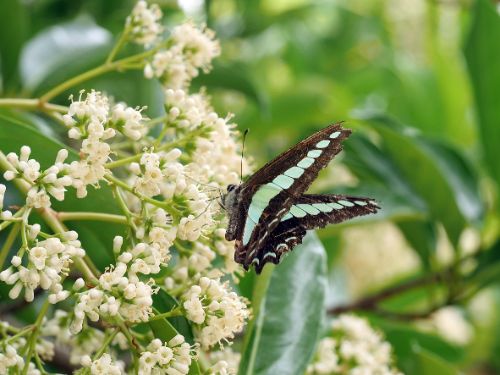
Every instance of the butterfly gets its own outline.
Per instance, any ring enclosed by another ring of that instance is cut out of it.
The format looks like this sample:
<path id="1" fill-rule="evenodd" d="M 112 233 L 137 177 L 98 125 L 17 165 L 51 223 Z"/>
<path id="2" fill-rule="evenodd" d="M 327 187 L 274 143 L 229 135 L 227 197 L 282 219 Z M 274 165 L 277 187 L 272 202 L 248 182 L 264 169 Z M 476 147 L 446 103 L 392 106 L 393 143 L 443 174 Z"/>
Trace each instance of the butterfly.
<path id="1" fill-rule="evenodd" d="M 342 141 L 351 135 L 351 130 L 342 127 L 342 123 L 335 123 L 317 132 L 274 159 L 261 168 L 246 181 L 238 185 L 228 185 L 227 192 L 222 198 L 222 205 L 226 210 L 229 218 L 225 238 L 229 241 L 235 241 L 235 261 L 243 265 L 247 271 L 253 265 L 258 275 L 268 261 L 278 265 L 283 255 L 302 242 L 307 230 L 324 227 L 329 224 L 338 223 L 355 217 L 377 212 L 379 207 L 375 201 L 369 198 L 333 194 L 323 195 L 305 193 L 318 174 L 342 149 Z"/>

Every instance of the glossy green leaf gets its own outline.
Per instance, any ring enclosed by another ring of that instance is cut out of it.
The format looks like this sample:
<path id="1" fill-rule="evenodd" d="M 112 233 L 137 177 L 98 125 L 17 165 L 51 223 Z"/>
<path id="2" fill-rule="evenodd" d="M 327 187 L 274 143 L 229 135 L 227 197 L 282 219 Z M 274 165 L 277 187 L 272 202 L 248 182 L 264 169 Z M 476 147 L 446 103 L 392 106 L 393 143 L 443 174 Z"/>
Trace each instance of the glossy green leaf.
<path id="1" fill-rule="evenodd" d="M 98 26 L 89 17 L 81 17 L 74 20 L 43 30 L 26 44 L 21 54 L 20 69 L 22 82 L 27 89 L 34 90 L 44 81 L 54 75 L 59 75 L 65 70 L 70 70 L 82 63 L 88 62 L 92 56 L 99 52 L 100 48 L 109 46 L 111 39 L 111 34 L 106 30 Z"/>
<path id="2" fill-rule="evenodd" d="M 28 13 L 25 5 L 20 1 L 0 1 L 0 61 L 1 59 L 0 69 L 2 84 L 2 91 L 6 90 L 10 90 L 19 85 L 19 80 L 18 61 L 20 52 L 23 44 L 27 36 L 28 24 Z"/>
<path id="3" fill-rule="evenodd" d="M 373 116 L 368 118 L 382 137 L 384 151 L 389 154 L 412 187 L 426 202 L 431 219 L 442 222 L 452 242 L 456 244 L 460 235 L 467 221 L 476 218 L 482 210 L 482 203 L 479 190 L 469 189 L 471 184 L 466 180 L 476 180 L 476 176 L 470 173 L 470 169 L 463 167 L 466 163 L 463 156 L 454 151 L 450 151 L 450 147 L 446 145 L 440 145 L 423 137 L 414 129 L 404 126 L 385 116 Z M 477 187 L 477 181 L 472 183 Z M 464 203 L 464 197 L 469 200 Z M 450 158 L 450 154 L 457 159 Z M 473 205 L 472 210 L 469 205 Z"/>
<path id="4" fill-rule="evenodd" d="M 171 296 L 162 289 L 160 289 L 153 297 L 153 305 L 156 310 L 160 313 L 164 313 L 169 311 L 173 309 L 178 306 L 178 301 Z M 167 320 L 176 330 L 184 336 L 185 340 L 191 344 L 194 344 L 194 338 L 191 326 L 186 318 L 182 316 L 168 318 Z"/>
<path id="5" fill-rule="evenodd" d="M 382 329 L 387 340 L 391 345 L 393 349 L 398 368 L 404 373 L 408 375 L 421 375 L 421 359 L 416 352 L 416 347 L 420 352 L 424 352 L 439 354 L 440 360 L 447 363 L 458 363 L 463 360 L 464 354 L 464 350 L 451 344 L 434 334 L 421 332 L 409 325 L 387 321 L 376 321 L 376 325 Z M 440 374 L 440 372 L 436 372 L 432 374 Z"/>
<path id="6" fill-rule="evenodd" d="M 444 375 L 457 375 L 461 373 L 451 364 L 447 362 L 435 354 L 431 352 L 425 350 L 417 346 L 414 346 L 413 350 L 416 357 L 416 368 L 414 374 L 423 375 L 433 375 L 437 374 Z"/>
<path id="7" fill-rule="evenodd" d="M 242 358 L 239 374 L 249 375 L 280 374 L 284 375 L 302 374 L 311 358 L 320 333 L 321 325 L 324 314 L 324 303 L 326 283 L 326 256 L 322 245 L 315 234 L 311 233 L 306 236 L 303 244 L 296 247 L 288 257 L 273 270 L 268 288 L 255 321 L 251 336 Z"/>
<path id="8" fill-rule="evenodd" d="M 415 249 L 419 256 L 423 265 L 429 269 L 431 265 L 431 257 L 435 254 L 437 247 L 437 233 L 435 223 L 424 220 L 410 220 L 398 222 L 398 226 L 413 249 Z"/>
<path id="9" fill-rule="evenodd" d="M 220 88 L 238 91 L 242 93 L 259 105 L 260 110 L 267 111 L 267 100 L 262 91 L 251 77 L 245 66 L 237 65 L 238 64 L 232 65 L 215 63 L 213 70 L 207 74 L 202 74 L 197 77 L 193 83 L 194 87 Z"/>
<path id="10" fill-rule="evenodd" d="M 475 101 L 485 161 L 489 170 L 497 182 L 497 188 L 500 188 L 500 149 L 497 144 L 500 137 L 500 112 L 498 108 L 498 102 L 500 95 L 500 70 L 498 66 L 500 59 L 500 50 L 497 43 L 500 38 L 500 16 L 490 0 L 476 0 L 473 10 L 472 24 L 466 45 L 465 52 L 468 68 L 475 96 Z"/>
<path id="11" fill-rule="evenodd" d="M 43 169 L 52 165 L 59 149 L 69 147 L 46 136 L 27 124 L 23 124 L 18 120 L 2 116 L 0 120 L 0 149 L 3 153 L 14 152 L 18 153 L 21 146 L 28 144 L 32 150 L 32 157 L 39 161 Z M 117 224 L 87 221 L 79 222 L 69 222 L 65 223 L 68 227 L 77 231 L 80 235 L 79 239 L 82 241 L 83 247 L 96 265 L 102 270 L 114 261 L 112 246 L 114 236 L 124 234 L 125 227 Z M 87 197 L 83 199 L 76 198 L 75 191 L 70 188 L 63 202 L 52 200 L 53 208 L 57 211 L 85 211 L 121 214 L 110 189 L 106 185 L 102 185 L 99 189 L 89 188 Z M 76 152 L 70 150 L 69 160 L 77 160 L 78 156 Z"/>
<path id="12" fill-rule="evenodd" d="M 165 319 L 153 320 L 148 323 L 152 330 L 156 338 L 160 338 L 164 343 L 169 341 L 178 334 L 184 335 L 185 340 L 191 344 L 194 344 L 194 340 L 191 328 L 186 318 L 181 316 Z M 160 289 L 153 297 L 153 306 L 156 314 L 160 314 L 170 310 L 178 305 L 177 301 L 162 289 Z M 198 361 L 192 361 L 189 371 L 189 375 L 197 375 L 202 373 Z"/>

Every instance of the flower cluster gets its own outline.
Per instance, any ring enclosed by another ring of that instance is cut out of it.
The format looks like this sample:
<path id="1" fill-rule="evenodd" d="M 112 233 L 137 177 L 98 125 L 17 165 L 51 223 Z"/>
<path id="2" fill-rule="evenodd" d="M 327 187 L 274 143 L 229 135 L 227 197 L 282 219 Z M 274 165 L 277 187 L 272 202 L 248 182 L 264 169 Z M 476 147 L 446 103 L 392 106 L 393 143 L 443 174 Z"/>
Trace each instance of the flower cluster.
<path id="1" fill-rule="evenodd" d="M 188 374 L 191 361 L 191 346 L 185 342 L 183 335 L 177 335 L 165 344 L 159 339 L 153 339 L 146 349 L 146 351 L 141 354 L 139 362 L 139 374 L 142 375 L 157 374 L 161 373 L 170 374 L 183 375 Z"/>
<path id="2" fill-rule="evenodd" d="M 127 267 L 126 260 L 130 261 L 130 254 L 119 257 L 123 262 L 119 261 L 115 267 L 112 267 L 100 276 L 98 285 L 91 289 L 78 294 L 77 301 L 74 311 L 74 319 L 71 324 L 70 329 L 72 333 L 77 333 L 82 330 L 84 321 L 86 317 L 95 322 L 99 320 L 100 316 L 109 317 L 119 317 L 128 322 L 136 323 L 143 321 L 147 321 L 152 312 L 152 296 L 156 289 L 152 285 L 152 283 L 145 283 L 139 280 L 138 275 L 129 274 L 126 278 Z M 79 286 L 83 286 L 81 281 Z"/>
<path id="3" fill-rule="evenodd" d="M 7 374 L 11 370 L 17 369 L 18 372 L 22 370 L 24 366 L 24 359 L 19 355 L 14 347 L 10 345 L 7 345 L 4 353 L 0 353 L 0 373 Z"/>
<path id="4" fill-rule="evenodd" d="M 25 338 L 13 336 L 8 343 L 3 343 L 0 347 L 0 374 L 21 373 L 26 365 L 22 350 L 26 346 L 27 342 Z M 54 347 L 53 343 L 42 338 L 38 338 L 34 346 L 34 350 L 39 357 L 45 360 L 50 361 L 54 356 Z M 13 331 L 13 333 L 20 333 L 17 329 L 11 326 L 8 322 L 0 321 L 0 331 Z M 27 373 L 31 375 L 40 375 L 41 373 L 35 366 L 34 364 L 30 362 L 27 367 Z"/>
<path id="5" fill-rule="evenodd" d="M 107 353 L 105 353 L 97 359 L 93 361 L 91 359 L 88 355 L 82 360 L 82 364 L 86 367 L 90 367 L 91 374 L 99 375 L 103 374 L 116 375 L 120 375 L 124 373 L 123 369 L 124 365 L 122 361 L 114 362 L 112 357 Z"/>
<path id="6" fill-rule="evenodd" d="M 225 346 L 223 350 L 212 352 L 210 355 L 210 361 L 215 364 L 209 369 L 209 374 L 220 375 L 232 375 L 237 373 L 241 358 L 241 354 L 232 350 L 231 347 Z"/>
<path id="7" fill-rule="evenodd" d="M 229 291 L 228 283 L 222 283 L 218 280 L 210 279 L 206 277 L 201 277 L 198 285 L 194 285 L 181 297 L 182 305 L 186 313 L 186 317 L 193 322 L 200 332 L 200 342 L 203 348 L 208 348 L 224 340 L 232 339 L 235 333 L 241 331 L 249 314 L 244 300 L 234 292 Z"/>
<path id="8" fill-rule="evenodd" d="M 11 266 L 0 273 L 0 281 L 13 286 L 9 293 L 9 298 L 16 299 L 24 288 L 24 297 L 27 302 L 33 301 L 35 289 L 39 287 L 45 290 L 50 290 L 49 302 L 56 303 L 65 299 L 70 295 L 69 291 L 63 289 L 62 281 L 64 275 L 68 274 L 72 263 L 72 259 L 76 257 L 81 258 L 85 257 L 85 251 L 81 248 L 81 244 L 78 240 L 78 235 L 75 231 L 71 231 L 63 233 L 60 238 L 54 237 L 38 242 L 36 239 L 40 231 L 40 225 L 36 224 L 29 228 L 27 238 L 35 245 L 28 249 L 27 266 L 22 265 L 23 259 L 23 250 L 11 259 Z"/>
<path id="9" fill-rule="evenodd" d="M 141 0 L 136 3 L 136 4 L 126 22 L 126 29 L 129 30 L 130 36 L 129 36 L 132 41 L 138 44 L 148 46 L 156 42 L 158 38 L 163 31 L 163 27 L 160 22 L 161 22 L 162 14 L 161 10 L 157 4 L 152 4 L 148 7 L 147 1 Z"/>
<path id="10" fill-rule="evenodd" d="M 323 339 L 319 342 L 313 362 L 308 366 L 307 374 L 323 375 L 362 374 L 389 375 L 394 375 L 401 374 L 392 366 L 391 349 L 390 344 L 384 341 L 382 335 L 378 332 L 373 330 L 370 326 L 364 319 L 350 315 L 341 315 L 332 322 L 330 336 Z"/>
<path id="11" fill-rule="evenodd" d="M 78 101 L 72 101 L 68 113 L 63 116 L 65 125 L 69 127 L 68 136 L 74 139 L 82 139 L 80 151 L 81 160 L 72 162 L 68 167 L 69 173 L 72 178 L 72 184 L 77 190 L 77 196 L 83 199 L 87 194 L 87 185 L 97 186 L 104 177 L 106 170 L 105 164 L 109 161 L 111 152 L 109 140 L 115 136 L 117 131 L 134 140 L 140 139 L 147 131 L 142 114 L 142 109 L 134 109 L 126 106 L 121 102 L 111 107 L 108 98 L 101 93 L 92 90 L 82 97 L 86 93 L 82 90 Z"/>
<path id="12" fill-rule="evenodd" d="M 211 30 L 206 28 L 200 29 L 196 27 L 193 23 L 185 23 L 176 27 L 172 30 L 170 42 L 170 48 L 158 51 L 153 57 L 152 61 L 145 66 L 144 73 L 146 78 L 158 78 L 166 88 L 178 89 L 187 87 L 192 79 L 198 75 L 198 70 L 201 69 L 206 72 L 210 69 L 212 59 L 216 57 L 220 54 L 220 46 L 217 40 L 214 39 L 215 33 Z"/>
<path id="13" fill-rule="evenodd" d="M 68 156 L 68 151 L 63 149 L 58 152 L 56 159 L 55 164 L 42 172 L 40 163 L 34 159 L 30 159 L 31 148 L 27 146 L 22 146 L 19 155 L 12 153 L 7 154 L 6 158 L 14 170 L 7 170 L 4 174 L 5 180 L 10 181 L 16 179 L 20 179 L 29 184 L 31 187 L 27 193 L 27 197 L 26 202 L 29 207 L 40 208 L 46 208 L 51 206 L 50 195 L 59 201 L 64 200 L 66 187 L 72 185 L 72 179 L 68 174 L 68 165 L 63 163 Z M 0 191 L 3 191 L 2 197 L 6 187 L 2 187 Z"/>
<path id="14" fill-rule="evenodd" d="M 39 374 L 45 365 L 39 359 L 51 358 L 55 350 L 63 349 L 69 366 L 83 366 L 82 373 L 119 374 L 138 370 L 140 374 L 187 374 L 199 354 L 209 359 L 203 371 L 212 374 L 231 374 L 236 372 L 238 360 L 228 356 L 214 359 L 209 354 L 217 344 L 230 343 L 243 328 L 250 315 L 246 300 L 235 293 L 227 278 L 237 282 L 236 274 L 242 270 L 234 261 L 234 243 L 226 242 L 223 217 L 215 202 L 227 185 L 240 181 L 240 162 L 247 169 L 246 160 L 241 160 L 235 127 L 229 115 L 222 117 L 215 112 L 205 91 L 190 94 L 189 83 L 201 71 L 207 71 L 220 49 L 212 31 L 189 22 L 173 28 L 168 39 L 162 40 L 161 12 L 158 7 L 139 0 L 127 20 L 124 33 L 108 59 L 112 62 L 121 43 L 130 42 L 154 47 L 141 53 L 140 62 L 147 77 L 159 79 L 164 88 L 165 115 L 151 120 L 144 115 L 146 108 L 132 108 L 98 91 L 81 91 L 77 98 L 71 97 L 66 113 L 53 116 L 67 129 L 68 147 L 58 152 L 53 164 L 44 169 L 26 145 L 17 154 L 11 153 L 1 160 L 5 179 L 15 182 L 20 192 L 26 195 L 25 203 L 4 210 L 3 202 L 7 187 L 0 184 L 0 231 L 8 227 L 22 240 L 13 243 L 1 257 L 0 281 L 12 287 L 8 295 L 13 299 L 22 294 L 27 302 L 47 298 L 36 321 L 37 328 L 0 330 L 1 338 L 19 335 L 0 355 L 0 373 L 11 371 Z M 108 244 L 111 264 L 95 263 L 96 239 L 70 222 L 82 219 L 119 223 L 123 226 Z M 116 201 L 112 212 L 81 208 L 72 212 L 56 212 L 52 200 L 63 201 L 70 193 L 89 201 L 88 190 L 99 189 Z M 164 342 L 158 338 L 156 332 L 141 329 L 156 320 L 164 319 L 181 314 L 193 328 L 189 337 L 172 322 L 173 338 Z M 159 311 L 157 305 L 164 297 L 173 301 L 172 311 Z M 65 301 L 53 315 L 47 305 Z M 3 259 L 11 263 L 3 268 Z M 33 223 L 41 217 L 44 223 Z M 38 294 L 37 289 L 49 290 Z"/>

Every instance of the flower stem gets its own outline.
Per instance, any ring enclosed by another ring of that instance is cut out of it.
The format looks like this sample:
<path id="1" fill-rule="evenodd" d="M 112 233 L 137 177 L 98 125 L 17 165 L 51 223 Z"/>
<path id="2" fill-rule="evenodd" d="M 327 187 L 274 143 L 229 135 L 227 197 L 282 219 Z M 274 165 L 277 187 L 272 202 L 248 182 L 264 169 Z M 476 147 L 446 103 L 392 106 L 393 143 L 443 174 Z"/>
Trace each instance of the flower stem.
<path id="1" fill-rule="evenodd" d="M 155 53 L 161 46 L 157 46 L 156 48 L 140 53 L 112 62 L 104 64 L 78 75 L 68 80 L 53 88 L 40 97 L 40 102 L 45 103 L 58 95 L 71 88 L 94 77 L 116 70 L 126 68 L 127 64 L 138 62 L 147 57 Z"/>
<path id="2" fill-rule="evenodd" d="M 25 358 L 25 364 L 22 373 L 24 375 L 28 373 L 29 368 L 29 364 L 35 348 L 36 342 L 42 321 L 46 314 L 49 306 L 48 300 L 46 300 L 42 307 L 36 320 L 33 326 L 33 330 L 28 340 L 27 344 L 28 350 L 27 354 Z"/>
<path id="3" fill-rule="evenodd" d="M 43 112 L 51 112 L 66 113 L 69 109 L 65 106 L 63 106 L 44 102 L 38 99 L 11 98 L 2 98 L 0 101 L 0 107 L 12 107 L 28 109 L 37 109 Z"/>
<path id="4" fill-rule="evenodd" d="M 108 332 L 107 336 L 104 341 L 100 348 L 96 353 L 93 358 L 93 360 L 96 360 L 100 358 L 109 346 L 112 341 L 115 337 L 120 331 L 120 328 L 116 328 L 110 335 Z"/>
<path id="5" fill-rule="evenodd" d="M 132 214 L 125 202 L 119 189 L 117 185 L 112 185 L 112 189 L 120 207 L 125 216 L 127 224 L 129 225 L 129 227 L 135 230 L 136 228 L 135 224 L 132 217 Z"/>
<path id="6" fill-rule="evenodd" d="M 198 128 L 185 136 L 174 141 L 166 143 L 157 148 L 157 151 L 168 151 L 173 149 L 177 147 L 181 147 L 192 140 L 205 131 L 206 130 L 202 128 Z M 105 164 L 105 168 L 109 169 L 113 169 L 122 166 L 130 164 L 130 163 L 139 161 L 144 153 L 140 153 L 135 155 L 134 155 L 121 159 L 111 162 Z"/>
<path id="7" fill-rule="evenodd" d="M 62 221 L 78 221 L 82 220 L 101 221 L 116 223 L 121 224 L 127 224 L 127 218 L 123 215 L 109 214 L 97 212 L 58 212 L 57 215 L 58 219 Z"/>
<path id="8" fill-rule="evenodd" d="M 14 335 L 7 338 L 5 340 L 6 343 L 11 341 L 15 341 L 18 338 L 24 336 L 28 333 L 32 331 L 34 328 L 34 326 L 32 325 L 28 325 L 30 326 L 27 326 L 18 332 Z"/>
<path id="9" fill-rule="evenodd" d="M 149 322 L 162 319 L 165 318 L 173 317 L 182 315 L 182 311 L 180 307 L 177 307 L 172 310 L 161 314 L 159 314 L 154 316 L 149 319 Z"/>
<path id="10" fill-rule="evenodd" d="M 24 211 L 24 207 L 23 207 L 14 214 L 9 220 L 5 220 L 4 222 L 0 224 L 0 231 L 5 229 L 10 225 L 14 223 L 16 223 L 22 220 L 21 217 L 22 216 Z"/>
<path id="11" fill-rule="evenodd" d="M 121 33 L 120 37 L 108 56 L 104 64 L 108 64 L 112 62 L 117 53 L 118 53 L 125 42 L 129 32 L 129 28 L 125 28 L 123 32 Z"/>
<path id="12" fill-rule="evenodd" d="M 3 267 L 5 261 L 14 242 L 17 237 L 17 236 L 19 232 L 20 226 L 19 222 L 13 226 L 6 239 L 0 251 L 0 270 L 4 268 Z"/>

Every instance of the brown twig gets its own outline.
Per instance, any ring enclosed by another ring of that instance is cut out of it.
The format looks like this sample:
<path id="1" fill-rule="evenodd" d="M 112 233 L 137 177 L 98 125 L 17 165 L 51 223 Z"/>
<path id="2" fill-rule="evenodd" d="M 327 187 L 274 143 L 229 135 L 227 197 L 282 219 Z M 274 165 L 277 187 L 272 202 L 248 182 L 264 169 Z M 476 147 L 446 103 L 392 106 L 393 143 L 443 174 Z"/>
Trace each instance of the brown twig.
<path id="1" fill-rule="evenodd" d="M 444 305 L 437 305 L 420 312 L 416 312 L 402 313 L 389 311 L 379 308 L 379 304 L 383 301 L 408 291 L 416 288 L 441 282 L 449 278 L 453 271 L 453 266 L 440 272 L 410 280 L 400 284 L 386 288 L 381 291 L 348 304 L 331 308 L 327 310 L 328 314 L 335 315 L 353 311 L 371 311 L 388 318 L 399 320 L 409 320 L 423 318 L 428 316 Z M 452 302 L 446 301 L 446 306 Z"/>

